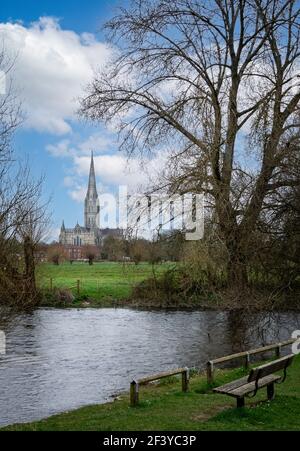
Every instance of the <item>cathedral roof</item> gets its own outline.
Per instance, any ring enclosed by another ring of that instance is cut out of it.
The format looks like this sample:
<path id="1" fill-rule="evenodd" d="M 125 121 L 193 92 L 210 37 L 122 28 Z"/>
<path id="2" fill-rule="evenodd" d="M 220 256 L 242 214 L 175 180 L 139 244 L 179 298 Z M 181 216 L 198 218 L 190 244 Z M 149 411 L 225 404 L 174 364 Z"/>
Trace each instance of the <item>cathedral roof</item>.
<path id="1" fill-rule="evenodd" d="M 93 229 L 82 226 L 81 226 L 77 223 L 75 227 L 73 228 L 65 228 L 63 231 L 67 233 L 89 233 L 94 232 L 100 229 Z"/>

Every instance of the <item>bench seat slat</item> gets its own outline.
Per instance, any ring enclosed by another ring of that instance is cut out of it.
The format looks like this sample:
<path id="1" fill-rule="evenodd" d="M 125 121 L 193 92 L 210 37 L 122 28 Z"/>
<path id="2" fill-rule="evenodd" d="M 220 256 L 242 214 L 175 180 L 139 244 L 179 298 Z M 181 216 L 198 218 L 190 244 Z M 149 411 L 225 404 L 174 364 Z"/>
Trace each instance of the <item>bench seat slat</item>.
<path id="1" fill-rule="evenodd" d="M 223 391 L 226 393 L 231 391 L 239 387 L 248 383 L 248 375 L 237 380 L 232 381 L 214 389 L 213 391 L 217 391 L 222 390 L 223 393 Z"/>
<path id="2" fill-rule="evenodd" d="M 247 381 L 248 377 L 245 377 L 233 382 L 236 383 L 234 387 L 233 383 L 226 384 L 217 388 L 213 389 L 214 392 L 228 395 L 234 397 L 238 398 L 239 397 L 243 397 L 247 394 L 252 393 L 255 389 L 255 381 L 248 383 Z M 269 375 L 265 377 L 258 380 L 258 388 L 261 388 L 270 384 L 282 378 L 277 375 Z"/>
<path id="3" fill-rule="evenodd" d="M 233 396 L 245 396 L 245 395 L 250 393 L 255 390 L 255 381 L 251 382 L 250 382 L 243 386 L 236 389 L 231 392 Z M 258 385 L 258 389 L 259 389 L 268 385 L 282 378 L 281 377 L 281 376 L 271 374 L 260 379 L 259 378 Z"/>

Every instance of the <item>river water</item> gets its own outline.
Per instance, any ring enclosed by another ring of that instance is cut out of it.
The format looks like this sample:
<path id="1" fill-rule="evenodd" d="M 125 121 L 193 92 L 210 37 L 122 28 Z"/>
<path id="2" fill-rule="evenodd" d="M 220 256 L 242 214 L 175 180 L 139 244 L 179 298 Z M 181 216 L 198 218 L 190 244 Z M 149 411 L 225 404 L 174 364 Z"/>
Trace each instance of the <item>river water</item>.
<path id="1" fill-rule="evenodd" d="M 84 405 L 104 402 L 110 400 L 119 392 L 129 389 L 129 382 L 134 378 L 180 366 L 203 368 L 208 359 L 229 354 L 233 352 L 290 338 L 293 331 L 300 328 L 300 314 L 290 313 L 250 315 L 244 316 L 237 313 L 202 311 L 185 312 L 181 311 L 144 311 L 116 308 L 102 309 L 40 309 L 31 314 L 22 315 L 14 319 L 12 323 L 0 324 L 0 328 L 6 333 L 6 355 L 0 355 L 0 424 L 4 425 L 17 422 L 27 422 Z"/>

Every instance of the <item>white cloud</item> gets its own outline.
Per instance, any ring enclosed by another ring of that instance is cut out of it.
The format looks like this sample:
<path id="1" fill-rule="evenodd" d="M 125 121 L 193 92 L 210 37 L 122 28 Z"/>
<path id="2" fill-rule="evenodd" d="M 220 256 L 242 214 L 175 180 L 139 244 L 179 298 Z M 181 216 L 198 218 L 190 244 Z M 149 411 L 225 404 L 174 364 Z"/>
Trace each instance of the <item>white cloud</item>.
<path id="1" fill-rule="evenodd" d="M 112 186 L 116 187 L 120 185 L 126 185 L 132 189 L 144 181 L 141 172 L 141 171 L 138 167 L 138 162 L 134 160 L 130 162 L 130 166 L 128 166 L 125 158 L 120 155 L 109 155 L 105 155 L 95 156 L 94 159 L 97 182 L 98 193 L 102 193 L 110 191 Z M 79 202 L 83 201 L 86 194 L 87 180 L 90 167 L 90 156 L 76 156 L 73 161 L 73 175 L 67 179 L 67 183 L 71 183 L 73 179 L 73 187 L 68 191 L 71 198 Z M 82 181 L 82 185 L 78 186 L 78 180 Z"/>
<path id="2" fill-rule="evenodd" d="M 138 190 L 139 187 L 148 185 L 149 177 L 152 177 L 163 169 L 166 163 L 167 155 L 162 155 L 143 162 L 136 158 L 127 159 L 124 155 L 116 154 L 112 155 L 107 154 L 103 155 L 99 155 L 94 157 L 96 177 L 104 184 L 111 186 L 127 185 L 129 190 Z M 86 156 L 76 156 L 74 159 L 75 170 L 79 177 L 87 176 L 89 172 L 90 162 L 90 158 Z"/>
<path id="3" fill-rule="evenodd" d="M 46 149 L 52 156 L 57 157 L 66 157 L 71 156 L 77 151 L 71 147 L 70 146 L 71 143 L 69 139 L 65 139 L 60 141 L 56 144 L 55 145 L 51 144 L 47 145 Z"/>
<path id="4" fill-rule="evenodd" d="M 87 155 L 90 156 L 92 150 L 94 153 L 101 152 L 106 152 L 112 150 L 116 144 L 114 138 L 109 134 L 105 130 L 101 132 L 96 132 L 91 134 L 87 139 L 81 140 L 74 134 L 71 139 L 63 139 L 59 141 L 54 144 L 50 144 L 46 146 L 46 150 L 54 157 L 71 157 Z"/>
<path id="5" fill-rule="evenodd" d="M 81 203 L 84 201 L 86 194 L 87 190 L 87 186 L 85 185 L 81 185 L 83 186 L 76 186 L 73 190 L 69 190 L 68 193 L 72 199 L 76 201 L 77 202 Z"/>
<path id="6" fill-rule="evenodd" d="M 125 157 L 121 155 L 106 155 L 99 155 L 94 157 L 95 165 L 95 170 L 97 175 L 103 183 L 116 185 L 137 183 L 141 177 L 141 172 L 137 160 L 131 159 L 129 166 Z M 90 162 L 90 156 L 83 157 L 77 156 L 74 160 L 75 167 L 78 174 L 81 176 L 87 175 L 89 170 Z"/>
<path id="7" fill-rule="evenodd" d="M 107 151 L 112 148 L 113 145 L 116 144 L 112 137 L 107 135 L 102 132 L 98 132 L 93 134 L 92 134 L 84 141 L 78 145 L 79 149 L 83 152 L 82 153 L 90 154 L 91 150 L 95 151 L 96 152 L 102 152 Z"/>
<path id="8" fill-rule="evenodd" d="M 61 135 L 71 132 L 71 121 L 75 119 L 75 115 L 78 105 L 76 100 L 83 93 L 83 89 L 92 78 L 93 70 L 102 66 L 110 57 L 113 50 L 104 43 L 98 42 L 92 34 L 84 33 L 80 35 L 72 31 L 62 29 L 57 19 L 49 17 L 43 17 L 27 27 L 19 23 L 0 23 L 0 38 L 13 57 L 17 56 L 13 73 L 14 82 L 23 99 L 23 108 L 26 114 L 25 126 L 41 132 L 48 132 Z"/>
<path id="9" fill-rule="evenodd" d="M 67 176 L 65 177 L 64 178 L 64 186 L 68 187 L 72 187 L 74 183 L 74 181 L 72 177 L 71 176 Z"/>
<path id="10" fill-rule="evenodd" d="M 138 192 L 141 187 L 146 187 L 151 177 L 152 179 L 165 167 L 168 156 L 168 152 L 163 152 L 154 158 L 142 162 L 137 158 L 133 158 L 127 159 L 125 155 L 120 153 L 106 152 L 104 149 L 111 147 L 112 143 L 109 137 L 99 133 L 95 133 L 85 140 L 76 143 L 69 139 L 63 139 L 54 144 L 45 147 L 56 158 L 66 157 L 70 159 L 70 163 L 68 171 L 63 181 L 64 186 L 68 188 L 68 193 L 71 198 L 78 202 L 83 202 L 86 194 L 87 180 L 90 167 L 90 149 L 96 150 L 94 155 L 95 169 L 97 180 L 98 193 L 105 193 L 113 191 L 120 185 L 126 185 L 130 192 Z"/>

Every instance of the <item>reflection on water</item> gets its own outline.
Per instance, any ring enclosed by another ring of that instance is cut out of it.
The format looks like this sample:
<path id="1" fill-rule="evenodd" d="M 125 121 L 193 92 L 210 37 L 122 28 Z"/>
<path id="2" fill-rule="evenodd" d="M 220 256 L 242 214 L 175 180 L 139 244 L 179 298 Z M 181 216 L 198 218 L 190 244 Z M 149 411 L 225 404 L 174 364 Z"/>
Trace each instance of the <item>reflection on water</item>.
<path id="1" fill-rule="evenodd" d="M 292 313 L 283 313 L 276 315 L 245 315 L 223 312 L 173 312 L 141 311 L 120 309 L 94 309 L 74 310 L 40 309 L 31 314 L 23 315 L 14 320 L 13 324 L 0 326 L 7 333 L 7 354 L 0 357 L 0 424 L 28 421 L 87 404 L 105 402 L 118 392 L 128 389 L 130 380 L 135 377 L 150 374 L 177 366 L 202 367 L 208 359 L 284 339 L 290 338 L 292 331 L 299 328 L 300 315 Z"/>

